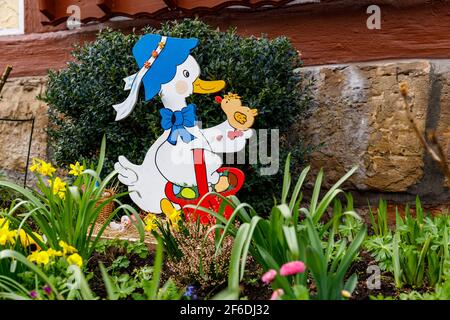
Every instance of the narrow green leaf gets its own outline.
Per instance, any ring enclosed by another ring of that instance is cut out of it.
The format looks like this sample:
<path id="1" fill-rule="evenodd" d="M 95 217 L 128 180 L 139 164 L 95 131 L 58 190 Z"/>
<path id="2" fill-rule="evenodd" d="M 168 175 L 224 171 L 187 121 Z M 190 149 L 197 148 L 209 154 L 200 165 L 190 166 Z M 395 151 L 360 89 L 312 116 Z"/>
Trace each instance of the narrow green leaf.
<path id="1" fill-rule="evenodd" d="M 310 169 L 310 166 L 307 166 L 301 173 L 298 180 L 297 181 L 296 185 L 292 194 L 289 206 L 290 210 L 293 211 L 295 203 L 297 202 L 298 197 L 300 193 L 301 188 L 308 173 Z"/>
<path id="2" fill-rule="evenodd" d="M 284 204 L 285 204 L 287 200 L 287 196 L 289 192 L 291 182 L 290 167 L 291 154 L 289 153 L 287 157 L 285 165 L 283 183 L 282 190 L 282 194 L 281 203 Z"/>
<path id="3" fill-rule="evenodd" d="M 118 300 L 118 289 L 114 284 L 108 274 L 102 262 L 99 262 L 99 265 L 107 293 L 108 300 Z"/>

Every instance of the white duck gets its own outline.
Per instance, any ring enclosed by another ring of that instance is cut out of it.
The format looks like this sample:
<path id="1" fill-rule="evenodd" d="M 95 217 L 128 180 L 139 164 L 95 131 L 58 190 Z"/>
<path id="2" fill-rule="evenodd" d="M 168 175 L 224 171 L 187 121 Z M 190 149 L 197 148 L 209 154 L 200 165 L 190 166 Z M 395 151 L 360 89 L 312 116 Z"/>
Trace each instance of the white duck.
<path id="1" fill-rule="evenodd" d="M 195 93 L 205 94 L 218 92 L 225 87 L 225 81 L 204 81 L 199 78 L 200 68 L 195 58 L 189 54 L 185 61 L 177 66 L 175 74 L 169 82 L 161 84 L 159 92 L 164 108 L 160 111 L 163 117 L 162 124 L 165 130 L 148 151 L 142 165 L 136 165 L 127 160 L 126 156 L 120 156 L 114 167 L 119 174 L 119 180 L 128 187 L 131 199 L 144 211 L 155 213 L 162 213 L 160 202 L 166 197 L 164 189 L 168 181 L 180 186 L 191 186 L 196 185 L 196 178 L 194 167 L 193 149 L 203 149 L 207 180 L 212 189 L 219 181 L 220 176 L 217 171 L 222 165 L 222 160 L 218 153 L 238 152 L 245 147 L 246 139 L 250 138 L 253 132 L 249 129 L 242 136 L 232 140 L 227 138 L 227 133 L 234 130 L 226 120 L 217 126 L 206 129 L 199 128 L 197 123 L 188 121 L 195 112 L 195 105 L 187 105 L 186 98 Z M 114 106 L 118 113 L 118 118 L 122 118 L 130 113 L 129 103 L 125 102 L 120 105 Z M 132 76 L 133 83 L 137 77 L 144 77 L 139 74 Z M 158 59 L 154 56 L 148 60 L 153 63 Z M 132 90 L 140 91 L 134 87 Z"/>

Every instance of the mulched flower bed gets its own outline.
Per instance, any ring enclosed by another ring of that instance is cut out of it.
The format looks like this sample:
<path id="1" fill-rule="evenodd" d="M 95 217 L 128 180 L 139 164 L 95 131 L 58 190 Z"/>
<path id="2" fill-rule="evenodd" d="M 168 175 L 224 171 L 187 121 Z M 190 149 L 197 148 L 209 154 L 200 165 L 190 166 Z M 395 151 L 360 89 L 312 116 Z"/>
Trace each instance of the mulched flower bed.
<path id="1" fill-rule="evenodd" d="M 135 269 L 146 266 L 153 267 L 154 259 L 154 253 L 150 250 L 148 258 L 142 258 L 135 254 L 128 254 L 125 248 L 121 248 L 110 246 L 106 248 L 105 253 L 94 252 L 88 263 L 87 268 L 88 272 L 92 272 L 93 276 L 89 281 L 90 286 L 94 293 L 100 297 L 105 298 L 107 294 L 106 291 L 99 265 L 100 261 L 107 269 L 118 257 L 126 255 L 130 262 L 128 267 L 119 269 L 121 274 L 132 274 Z M 262 271 L 255 262 L 250 261 L 246 273 L 241 289 L 241 297 L 250 300 L 265 300 L 270 299 L 272 289 L 260 281 Z M 196 294 L 200 300 L 210 298 L 226 288 L 226 284 L 215 288 L 211 291 L 207 291 L 200 287 L 196 289 Z M 162 270 L 161 279 L 161 284 L 165 283 L 169 278 L 174 276 L 164 263 Z"/>
<path id="2" fill-rule="evenodd" d="M 99 266 L 100 261 L 105 267 L 109 267 L 119 256 L 126 255 L 130 262 L 129 266 L 120 270 L 121 273 L 133 274 L 133 270 L 141 267 L 153 265 L 154 256 L 151 250 L 148 257 L 144 259 L 135 254 L 127 254 L 125 249 L 112 246 L 106 249 L 104 253 L 94 252 L 87 266 L 88 270 L 93 273 L 93 277 L 90 281 L 91 287 L 95 294 L 101 297 L 106 297 L 106 291 Z M 372 290 L 367 289 L 366 279 L 370 276 L 367 272 L 367 268 L 372 265 L 376 265 L 376 262 L 367 251 L 361 251 L 358 261 L 354 262 L 349 270 L 349 274 L 356 273 L 359 280 L 351 299 L 354 300 L 368 300 L 372 296 L 382 295 L 386 297 L 393 297 L 398 298 L 399 294 L 403 292 L 407 293 L 413 289 L 406 287 L 400 290 L 395 287 L 393 275 L 388 272 L 381 273 L 381 288 Z M 270 299 L 272 289 L 260 281 L 261 271 L 256 262 L 250 261 L 247 272 L 241 287 L 242 291 L 241 296 L 249 300 L 266 300 Z M 211 291 L 207 291 L 200 287 L 196 287 L 196 294 L 200 300 L 212 297 L 226 287 L 226 283 L 222 286 L 218 287 Z M 175 276 L 164 266 L 161 278 L 161 283 L 165 283 L 169 278 Z M 429 289 L 423 289 L 418 292 L 425 292 Z"/>
<path id="3" fill-rule="evenodd" d="M 434 290 L 425 286 L 422 288 L 413 288 L 406 286 L 401 289 L 396 288 L 393 275 L 389 272 L 381 272 L 380 289 L 369 289 L 366 282 L 372 274 L 367 273 L 368 267 L 378 265 L 375 260 L 367 251 L 363 250 L 359 254 L 358 259 L 353 263 L 348 271 L 348 274 L 356 273 L 358 277 L 358 283 L 350 299 L 353 300 L 366 300 L 380 296 L 398 299 L 401 293 L 408 293 L 414 290 L 421 293 L 431 292 Z M 107 267 L 111 265 L 119 256 L 126 255 L 130 263 L 128 267 L 119 271 L 122 273 L 127 273 L 131 275 L 134 269 L 146 266 L 152 267 L 153 263 L 153 250 L 151 250 L 148 258 L 143 259 L 135 254 L 129 254 L 122 248 L 108 247 L 105 253 L 94 252 L 88 264 L 88 271 L 93 272 L 93 277 L 90 281 L 93 291 L 101 297 L 106 297 L 106 292 L 100 270 L 98 265 L 100 261 Z M 259 266 L 252 259 L 248 265 L 244 279 L 241 285 L 241 297 L 250 300 L 269 300 L 272 293 L 271 287 L 264 284 L 260 281 L 262 272 Z M 188 285 L 194 285 L 195 289 L 195 293 L 198 299 L 209 299 L 226 287 L 226 283 L 213 289 L 197 286 L 193 283 Z M 163 284 L 170 278 L 174 279 L 177 276 L 164 264 L 161 276 L 161 284 Z M 395 205 L 388 205 L 388 220 L 391 225 L 395 222 Z M 137 231 L 131 228 L 127 232 L 120 235 L 124 238 L 129 238 L 133 241 L 138 238 Z M 367 207 L 361 207 L 356 210 L 368 223 Z M 154 247 L 154 238 L 147 234 L 146 241 L 150 247 Z M 118 234 L 108 234 L 108 228 L 105 234 L 109 238 L 115 238 Z M 309 288 L 311 293 L 314 293 L 315 289 L 309 280 Z M 427 208 L 433 213 L 438 212 L 437 208 Z M 368 234 L 372 233 L 369 227 Z M 402 212 L 404 206 L 400 206 Z"/>
<path id="4" fill-rule="evenodd" d="M 107 268 L 120 256 L 126 255 L 129 261 L 130 261 L 129 266 L 120 270 L 121 273 L 132 274 L 135 269 L 146 266 L 153 266 L 154 258 L 153 254 L 151 251 L 148 257 L 144 259 L 140 257 L 136 254 L 128 254 L 126 250 L 127 249 L 111 246 L 105 249 L 105 253 L 99 253 L 95 251 L 91 257 L 88 262 L 87 268 L 88 272 L 93 272 L 93 278 L 89 282 L 91 288 L 94 293 L 100 297 L 106 298 L 106 290 L 99 265 L 100 262 Z"/>
<path id="5" fill-rule="evenodd" d="M 358 277 L 358 283 L 352 295 L 351 299 L 356 300 L 368 300 L 372 296 L 376 296 L 380 294 L 384 296 L 397 296 L 398 293 L 394 283 L 394 277 L 389 273 L 382 273 L 381 276 L 381 282 L 380 280 L 381 288 L 379 289 L 368 289 L 367 282 L 367 278 L 371 275 L 367 273 L 368 267 L 372 265 L 377 265 L 376 261 L 373 259 L 369 253 L 365 251 L 361 251 L 359 256 L 359 260 L 353 263 L 348 272 L 349 274 L 356 273 Z"/>
<path id="6" fill-rule="evenodd" d="M 393 275 L 389 272 L 381 272 L 380 289 L 369 289 L 366 282 L 371 275 L 367 273 L 368 266 L 377 265 L 377 263 L 368 252 L 362 250 L 359 255 L 359 260 L 353 263 L 348 272 L 349 274 L 356 273 L 358 277 L 358 283 L 352 295 L 351 300 L 366 300 L 370 299 L 370 296 L 374 297 L 381 295 L 384 297 L 392 297 L 397 299 L 401 293 L 408 293 L 413 290 L 413 288 L 406 286 L 401 289 L 396 288 Z M 434 290 L 431 288 L 424 287 L 422 288 L 415 288 L 414 290 L 421 293 L 430 292 Z"/>

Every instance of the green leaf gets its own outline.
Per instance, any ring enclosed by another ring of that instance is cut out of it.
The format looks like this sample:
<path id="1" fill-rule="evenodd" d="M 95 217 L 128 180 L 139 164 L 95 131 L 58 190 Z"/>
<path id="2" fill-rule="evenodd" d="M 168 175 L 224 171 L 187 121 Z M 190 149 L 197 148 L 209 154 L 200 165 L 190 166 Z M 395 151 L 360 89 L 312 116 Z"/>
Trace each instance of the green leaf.
<path id="1" fill-rule="evenodd" d="M 283 203 L 283 204 L 276 206 L 277 210 L 278 209 L 285 219 L 291 219 L 292 217 L 292 213 L 290 209 L 287 205 Z"/>
<path id="2" fill-rule="evenodd" d="M 310 205 L 309 210 L 309 211 L 313 217 L 314 216 L 316 215 L 316 209 L 320 193 L 321 185 L 323 177 L 323 170 L 320 170 L 316 178 Z"/>
<path id="3" fill-rule="evenodd" d="M 398 232 L 396 232 L 394 236 L 393 243 L 393 250 L 392 254 L 393 260 L 393 268 L 395 284 L 397 288 L 402 288 L 402 279 L 401 281 L 402 276 L 402 272 L 400 264 L 399 245 L 400 240 L 400 236 Z"/>
<path id="4" fill-rule="evenodd" d="M 308 173 L 310 169 L 310 166 L 307 166 L 301 173 L 298 180 L 297 181 L 296 185 L 292 194 L 289 206 L 290 210 L 293 211 L 295 203 L 297 202 L 298 197 L 300 193 L 301 188 Z"/>
<path id="5" fill-rule="evenodd" d="M 298 259 L 299 255 L 300 255 L 298 242 L 295 227 L 293 226 L 283 226 L 283 231 L 290 251 L 292 255 L 292 259 L 294 260 Z"/>
<path id="6" fill-rule="evenodd" d="M 349 291 L 347 292 L 353 293 L 353 292 L 356 287 L 358 280 L 358 278 L 356 274 L 352 274 L 347 281 L 344 286 L 344 290 Z"/>
<path id="7" fill-rule="evenodd" d="M 108 274 L 105 267 L 104 266 L 100 261 L 99 265 L 107 293 L 108 300 L 118 300 L 118 289 L 114 284 Z"/>
<path id="8" fill-rule="evenodd" d="M 163 245 L 161 240 L 157 239 L 158 243 L 156 247 L 156 251 L 153 269 L 153 275 L 148 295 L 148 299 L 151 300 L 156 300 L 158 296 L 158 292 L 160 284 L 161 272 L 163 261 Z"/>
<path id="9" fill-rule="evenodd" d="M 281 203 L 284 204 L 285 204 L 287 200 L 287 196 L 290 188 L 291 181 L 290 170 L 290 166 L 291 154 L 289 153 L 286 159 L 284 174 L 283 182 L 282 193 Z"/>

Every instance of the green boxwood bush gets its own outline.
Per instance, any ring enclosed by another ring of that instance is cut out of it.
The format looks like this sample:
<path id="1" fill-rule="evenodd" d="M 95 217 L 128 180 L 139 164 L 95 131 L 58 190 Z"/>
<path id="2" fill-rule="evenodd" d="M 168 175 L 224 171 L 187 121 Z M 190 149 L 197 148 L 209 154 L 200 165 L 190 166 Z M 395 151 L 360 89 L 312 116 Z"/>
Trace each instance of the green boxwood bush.
<path id="1" fill-rule="evenodd" d="M 110 170 L 120 154 L 125 156 L 135 163 L 141 163 L 148 149 L 161 133 L 159 109 L 162 105 L 158 97 L 145 104 L 142 93 L 136 108 L 127 119 L 115 123 L 115 112 L 112 105 L 123 101 L 129 93 L 123 90 L 124 85 L 123 78 L 138 71 L 131 50 L 140 35 L 134 32 L 126 35 L 119 31 L 106 30 L 99 33 L 96 40 L 72 51 L 76 62 L 69 62 L 67 68 L 58 72 L 50 71 L 47 91 L 41 98 L 48 103 L 52 125 L 49 131 L 50 142 L 55 161 L 61 166 L 82 159 L 91 160 L 97 156 L 102 136 L 106 134 L 108 145 L 106 165 Z M 282 137 L 291 137 L 282 139 L 280 159 L 285 159 L 286 151 L 290 150 L 299 162 L 303 161 L 304 149 L 301 141 L 288 142 L 293 138 L 289 131 L 310 100 L 309 87 L 294 70 L 302 65 L 298 53 L 286 37 L 279 37 L 271 40 L 266 37 L 239 37 L 233 29 L 223 32 L 213 29 L 200 20 L 187 20 L 163 23 L 160 29 L 146 28 L 141 32 L 162 34 L 177 37 L 197 37 L 201 43 L 192 53 L 201 66 L 203 79 L 223 79 L 228 84 L 224 91 L 238 93 L 246 105 L 258 108 L 259 112 L 254 128 L 279 129 Z M 257 209 L 269 208 L 273 203 L 273 195 L 279 194 L 280 184 L 280 175 L 260 177 L 260 164 L 239 166 L 247 173 L 246 185 L 239 195 L 244 200 L 256 204 Z M 206 128 L 225 121 L 225 116 L 214 100 L 214 95 L 193 95 L 190 100 L 198 105 L 198 116 Z"/>

